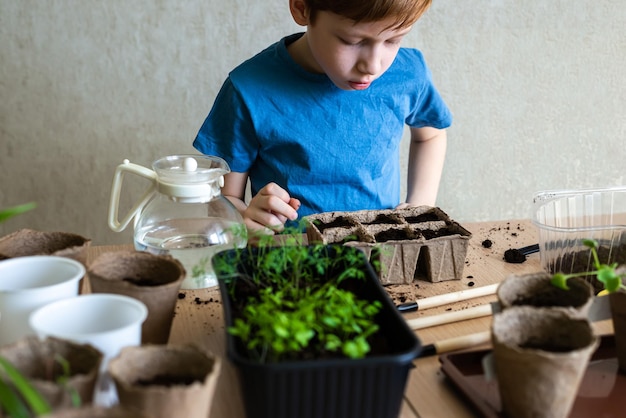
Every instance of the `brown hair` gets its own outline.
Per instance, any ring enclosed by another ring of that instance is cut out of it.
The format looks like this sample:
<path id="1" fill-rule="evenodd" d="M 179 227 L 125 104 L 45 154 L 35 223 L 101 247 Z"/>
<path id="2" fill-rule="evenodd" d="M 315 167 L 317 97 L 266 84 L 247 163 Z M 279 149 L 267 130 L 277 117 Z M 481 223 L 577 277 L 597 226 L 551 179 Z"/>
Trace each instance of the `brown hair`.
<path id="1" fill-rule="evenodd" d="M 306 6 L 310 14 L 310 22 L 314 24 L 317 11 L 325 11 L 333 13 L 356 22 L 370 22 L 377 21 L 389 18 L 395 18 L 395 24 L 391 26 L 396 29 L 410 26 L 416 22 L 430 6 L 432 0 L 371 0 L 367 1 L 363 0 L 305 0 Z"/>

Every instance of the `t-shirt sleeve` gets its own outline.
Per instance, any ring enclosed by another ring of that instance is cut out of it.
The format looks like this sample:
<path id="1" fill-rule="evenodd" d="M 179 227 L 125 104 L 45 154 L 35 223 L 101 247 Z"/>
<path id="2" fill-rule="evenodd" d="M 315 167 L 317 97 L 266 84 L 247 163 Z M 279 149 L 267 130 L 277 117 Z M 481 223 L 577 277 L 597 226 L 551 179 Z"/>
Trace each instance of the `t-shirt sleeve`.
<path id="1" fill-rule="evenodd" d="M 223 84 L 209 113 L 201 127 L 193 143 L 194 147 L 203 154 L 222 157 L 228 164 L 233 172 L 248 172 L 257 154 L 257 141 L 251 118 L 247 108 L 241 96 L 229 78 Z"/>
<path id="2" fill-rule="evenodd" d="M 452 122 L 452 115 L 448 107 L 433 82 L 431 72 L 426 63 L 421 52 L 412 49 L 413 55 L 413 67 L 416 73 L 422 75 L 416 79 L 420 81 L 416 89 L 417 94 L 413 97 L 414 102 L 411 107 L 411 112 L 404 121 L 411 127 L 432 127 L 442 129 L 449 127 Z"/>

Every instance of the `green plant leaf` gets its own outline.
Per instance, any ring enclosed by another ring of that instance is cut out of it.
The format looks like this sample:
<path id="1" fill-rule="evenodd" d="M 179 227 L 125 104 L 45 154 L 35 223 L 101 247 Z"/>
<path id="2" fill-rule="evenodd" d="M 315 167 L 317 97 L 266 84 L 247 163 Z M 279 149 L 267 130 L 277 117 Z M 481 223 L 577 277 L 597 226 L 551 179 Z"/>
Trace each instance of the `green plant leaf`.
<path id="1" fill-rule="evenodd" d="M 69 384 L 71 376 L 70 364 L 65 358 L 58 354 L 55 354 L 55 359 L 60 365 L 62 369 L 62 376 L 59 376 L 56 380 L 58 384 L 62 386 L 65 390 L 69 394 L 72 406 L 77 408 L 81 406 L 82 400 L 79 393 L 77 389 Z"/>
<path id="2" fill-rule="evenodd" d="M 621 285 L 621 278 L 616 274 L 615 269 L 610 266 L 603 265 L 597 272 L 597 279 L 603 283 L 605 289 L 610 293 L 617 291 Z"/>
<path id="3" fill-rule="evenodd" d="M 0 405 L 9 416 L 13 418 L 30 418 L 30 414 L 23 401 L 19 395 L 0 378 Z"/>
<path id="4" fill-rule="evenodd" d="M 599 242 L 593 239 L 582 239 L 582 243 L 590 249 L 595 269 L 596 270 L 585 272 L 578 272 L 569 274 L 559 273 L 554 273 L 550 282 L 555 286 L 568 291 L 567 281 L 569 278 L 576 277 L 595 276 L 597 280 L 601 282 L 605 290 L 610 293 L 618 291 L 619 289 L 626 288 L 622 283 L 622 276 L 618 275 L 616 270 L 619 264 L 615 262 L 609 265 L 600 263 L 598 254 Z"/>
<path id="5" fill-rule="evenodd" d="M 311 339 L 316 334 L 310 329 L 304 329 L 295 333 L 294 337 L 297 342 L 298 342 L 300 346 L 306 346 Z"/>
<path id="6" fill-rule="evenodd" d="M 553 285 L 564 290 L 569 290 L 569 286 L 567 284 L 567 279 L 568 279 L 567 275 L 566 275 L 562 273 L 557 273 L 552 276 L 551 282 L 552 284 Z"/>
<path id="7" fill-rule="evenodd" d="M 584 245 L 591 249 L 593 248 L 597 249 L 599 246 L 599 244 L 597 240 L 591 239 L 582 239 L 582 241 L 583 245 Z"/>
<path id="8" fill-rule="evenodd" d="M 23 204 L 4 209 L 0 211 L 0 223 L 14 216 L 24 213 L 33 209 L 37 206 L 33 201 L 29 203 Z"/>
<path id="9" fill-rule="evenodd" d="M 360 301 L 357 296 L 340 285 L 345 280 L 365 279 L 364 269 L 368 260 L 361 253 L 350 247 L 337 246 L 332 248 L 324 244 L 302 245 L 302 229 L 294 230 L 296 240 L 289 237 L 287 230 L 279 236 L 282 245 L 277 246 L 274 238 L 259 237 L 254 246 L 241 247 L 228 257 L 220 258 L 218 254 L 213 259 L 222 278 L 228 285 L 233 300 L 237 300 L 240 291 L 247 298 L 236 302 L 241 307 L 228 332 L 242 341 L 251 357 L 262 362 L 273 362 L 299 358 L 299 353 L 305 350 L 322 354 L 331 352 L 352 357 L 363 357 L 369 349 L 369 344 L 357 343 L 355 339 L 361 335 L 365 340 L 379 329 L 373 321 L 382 304 L 369 301 Z"/>
<path id="10" fill-rule="evenodd" d="M 8 377 L 13 383 L 15 387 L 22 396 L 33 412 L 37 415 L 42 415 L 51 412 L 51 408 L 47 401 L 37 391 L 23 375 L 7 360 L 3 357 L 0 357 L 0 364 L 4 369 Z"/>

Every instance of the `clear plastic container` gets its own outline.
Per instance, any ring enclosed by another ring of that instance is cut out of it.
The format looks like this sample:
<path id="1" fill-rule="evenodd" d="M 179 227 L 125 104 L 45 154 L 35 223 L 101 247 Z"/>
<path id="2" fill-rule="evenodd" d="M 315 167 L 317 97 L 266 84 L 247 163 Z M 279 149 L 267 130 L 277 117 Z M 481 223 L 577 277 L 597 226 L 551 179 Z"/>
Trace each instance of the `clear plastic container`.
<path id="1" fill-rule="evenodd" d="M 617 187 L 613 188 L 548 191 L 539 192 L 534 196 L 532 221 L 538 228 L 541 267 L 552 273 L 559 272 L 568 273 L 588 271 L 593 268 L 593 261 L 590 250 L 582 243 L 582 239 L 596 239 L 599 243 L 599 258 L 602 263 L 626 263 L 626 187 Z"/>

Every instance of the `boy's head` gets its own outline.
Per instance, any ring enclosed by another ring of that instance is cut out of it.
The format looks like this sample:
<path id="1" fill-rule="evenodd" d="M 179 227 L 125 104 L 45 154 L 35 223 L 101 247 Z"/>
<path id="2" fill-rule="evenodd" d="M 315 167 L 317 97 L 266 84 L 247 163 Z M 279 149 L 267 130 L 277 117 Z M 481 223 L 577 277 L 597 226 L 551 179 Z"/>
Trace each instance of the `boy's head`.
<path id="1" fill-rule="evenodd" d="M 326 74 L 337 87 L 344 90 L 364 90 L 389 69 L 398 53 L 402 39 L 411 30 L 412 26 L 426 10 L 432 0 L 290 0 L 290 10 L 296 23 L 307 28 L 306 34 L 290 45 L 288 49 L 293 59 L 308 71 Z"/>
<path id="2" fill-rule="evenodd" d="M 314 24 L 318 11 L 325 11 L 333 13 L 356 22 L 370 22 L 391 19 L 396 23 L 393 27 L 397 29 L 409 27 L 415 23 L 431 5 L 431 0 L 304 0 L 309 14 L 310 23 Z"/>

